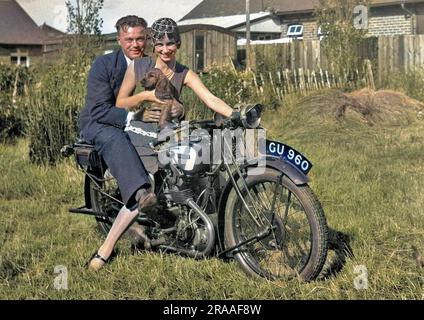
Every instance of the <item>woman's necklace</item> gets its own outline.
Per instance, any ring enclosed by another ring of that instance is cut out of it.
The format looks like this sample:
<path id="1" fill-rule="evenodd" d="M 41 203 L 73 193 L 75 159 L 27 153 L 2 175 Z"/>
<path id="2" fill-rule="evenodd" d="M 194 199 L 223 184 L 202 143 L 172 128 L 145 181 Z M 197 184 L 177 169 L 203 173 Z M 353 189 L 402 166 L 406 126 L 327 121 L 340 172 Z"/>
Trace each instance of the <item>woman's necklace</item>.
<path id="1" fill-rule="evenodd" d="M 166 69 L 159 68 L 168 79 L 171 80 L 175 74 L 176 60 L 174 60 L 171 68 L 170 66 L 166 65 Z"/>

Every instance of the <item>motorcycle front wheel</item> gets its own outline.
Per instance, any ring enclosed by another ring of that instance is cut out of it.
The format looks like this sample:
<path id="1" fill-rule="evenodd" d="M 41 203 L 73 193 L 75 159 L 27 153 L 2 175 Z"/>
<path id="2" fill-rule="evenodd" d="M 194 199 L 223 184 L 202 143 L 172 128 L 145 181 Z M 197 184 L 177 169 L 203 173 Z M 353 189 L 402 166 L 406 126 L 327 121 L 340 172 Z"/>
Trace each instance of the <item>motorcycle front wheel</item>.
<path id="1" fill-rule="evenodd" d="M 264 174 L 247 176 L 246 181 L 249 192 L 243 186 L 241 190 L 244 200 L 249 208 L 249 212 L 234 190 L 231 191 L 227 202 L 225 214 L 225 240 L 227 248 L 239 246 L 233 253 L 235 258 L 247 274 L 264 277 L 271 280 L 286 279 L 298 277 L 306 281 L 314 280 L 323 268 L 327 254 L 327 224 L 322 208 L 318 200 L 308 185 L 297 186 L 289 178 L 278 171 L 267 167 Z M 274 192 L 278 193 L 274 201 Z M 274 203 L 274 212 L 270 212 Z"/>

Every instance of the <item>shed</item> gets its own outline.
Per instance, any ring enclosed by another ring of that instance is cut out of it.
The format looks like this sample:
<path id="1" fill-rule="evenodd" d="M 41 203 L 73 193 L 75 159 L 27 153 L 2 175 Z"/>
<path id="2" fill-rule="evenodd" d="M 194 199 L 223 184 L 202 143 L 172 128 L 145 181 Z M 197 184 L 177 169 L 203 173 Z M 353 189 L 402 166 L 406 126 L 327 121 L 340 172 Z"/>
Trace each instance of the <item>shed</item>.
<path id="1" fill-rule="evenodd" d="M 225 65 L 236 61 L 237 56 L 236 35 L 235 33 L 219 26 L 200 24 L 195 24 L 191 25 L 185 25 L 179 26 L 182 44 L 178 53 L 178 60 L 192 69 L 198 71 L 203 71 L 207 70 L 214 65 Z"/>

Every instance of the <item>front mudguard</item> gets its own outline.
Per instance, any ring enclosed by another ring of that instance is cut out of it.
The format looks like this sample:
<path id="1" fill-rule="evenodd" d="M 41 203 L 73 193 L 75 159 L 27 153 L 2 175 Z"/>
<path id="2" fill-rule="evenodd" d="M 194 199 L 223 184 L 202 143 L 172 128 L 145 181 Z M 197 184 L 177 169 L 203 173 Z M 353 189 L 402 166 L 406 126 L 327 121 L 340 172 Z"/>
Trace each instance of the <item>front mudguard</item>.
<path id="1" fill-rule="evenodd" d="M 297 185 L 302 185 L 307 184 L 310 180 L 306 175 L 290 163 L 281 158 L 270 155 L 260 161 L 255 161 L 255 164 L 248 164 L 241 167 L 242 171 L 247 171 L 247 175 L 252 174 L 259 175 L 264 171 L 264 167 L 258 167 L 257 163 L 266 163 L 265 168 L 271 168 L 281 172 Z M 218 204 L 218 224 L 219 236 L 222 241 L 224 238 L 225 210 L 225 209 L 229 195 L 233 187 L 233 185 L 229 178 L 221 192 L 220 197 Z M 241 177 L 236 173 L 234 176 L 235 181 L 238 182 Z"/>

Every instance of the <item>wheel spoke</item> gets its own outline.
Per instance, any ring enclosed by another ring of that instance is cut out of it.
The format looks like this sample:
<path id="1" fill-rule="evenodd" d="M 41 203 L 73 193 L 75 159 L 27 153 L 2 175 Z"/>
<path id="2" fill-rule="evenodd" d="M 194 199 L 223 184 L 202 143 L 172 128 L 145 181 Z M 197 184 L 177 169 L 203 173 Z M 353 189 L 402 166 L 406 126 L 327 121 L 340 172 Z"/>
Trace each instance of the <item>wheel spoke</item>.
<path id="1" fill-rule="evenodd" d="M 246 211 L 239 201 L 237 201 L 237 207 L 234 211 L 235 221 L 235 232 L 239 243 L 256 235 L 265 230 L 265 228 L 272 226 L 273 230 L 269 236 L 256 242 L 245 245 L 242 254 L 250 260 L 252 265 L 257 265 L 263 274 L 275 277 L 280 277 L 300 274 L 308 261 L 310 256 L 311 246 L 310 239 L 311 235 L 310 231 L 309 224 L 305 210 L 296 197 L 291 191 L 282 185 L 277 188 L 278 184 L 274 181 L 263 181 L 249 186 L 251 197 L 248 202 L 255 201 L 257 206 L 258 212 L 257 221 L 260 221 L 262 228 L 253 222 L 250 216 Z M 277 195 L 274 199 L 275 190 L 279 190 Z M 274 213 L 270 210 L 274 204 Z M 273 221 L 270 220 L 274 217 Z"/>

